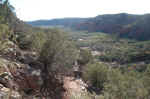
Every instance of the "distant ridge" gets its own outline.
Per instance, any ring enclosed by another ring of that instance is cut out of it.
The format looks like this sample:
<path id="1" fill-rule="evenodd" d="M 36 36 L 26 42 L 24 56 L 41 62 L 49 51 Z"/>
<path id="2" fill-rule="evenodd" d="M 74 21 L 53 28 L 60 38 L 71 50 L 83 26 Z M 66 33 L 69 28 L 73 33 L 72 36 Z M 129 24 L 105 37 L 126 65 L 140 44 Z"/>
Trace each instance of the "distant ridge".
<path id="1" fill-rule="evenodd" d="M 96 32 L 113 33 L 118 35 L 121 37 L 125 37 L 134 39 L 139 40 L 150 40 L 150 14 L 139 15 L 124 13 L 121 13 L 117 14 L 109 14 L 99 15 L 93 18 L 65 18 L 61 19 L 45 20 L 41 20 L 29 22 L 26 23 L 33 25 L 34 26 L 56 26 L 60 25 L 65 27 L 69 27 L 78 30 L 86 30 L 90 32 Z"/>
<path id="2" fill-rule="evenodd" d="M 33 26 L 61 26 L 73 28 L 74 27 L 81 22 L 83 22 L 87 20 L 87 18 L 60 18 L 62 19 L 58 19 L 46 20 L 42 20 L 32 21 L 26 22 L 29 24 Z"/>

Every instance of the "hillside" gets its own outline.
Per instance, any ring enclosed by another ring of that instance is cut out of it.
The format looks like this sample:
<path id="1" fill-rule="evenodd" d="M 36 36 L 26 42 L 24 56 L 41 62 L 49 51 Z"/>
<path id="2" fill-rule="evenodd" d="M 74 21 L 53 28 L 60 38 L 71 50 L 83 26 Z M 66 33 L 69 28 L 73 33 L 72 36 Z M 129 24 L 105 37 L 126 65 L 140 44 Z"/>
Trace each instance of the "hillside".
<path id="1" fill-rule="evenodd" d="M 111 33 L 117 34 L 121 37 L 134 38 L 132 39 L 143 40 L 148 40 L 150 36 L 150 26 L 149 28 L 150 23 L 149 18 L 150 20 L 150 16 L 149 14 L 141 15 L 135 15 L 123 13 L 119 14 L 115 14 L 101 15 L 82 23 L 78 24 L 77 27 L 78 30 L 87 30 L 91 32 L 98 32 Z"/>
<path id="2" fill-rule="evenodd" d="M 77 18 L 74 19 L 70 18 L 63 19 L 45 20 L 36 21 L 30 22 L 26 22 L 34 26 L 59 26 L 70 27 L 77 30 L 85 30 L 91 32 L 102 32 L 112 34 L 112 33 L 116 34 L 121 37 L 124 37 L 139 40 L 149 40 L 150 38 L 150 26 L 149 28 L 150 23 L 149 18 L 150 20 L 150 16 L 149 14 L 141 15 L 136 15 L 124 13 L 119 13 L 121 14 L 110 14 L 100 15 L 93 18 L 87 18 L 83 19 Z"/>

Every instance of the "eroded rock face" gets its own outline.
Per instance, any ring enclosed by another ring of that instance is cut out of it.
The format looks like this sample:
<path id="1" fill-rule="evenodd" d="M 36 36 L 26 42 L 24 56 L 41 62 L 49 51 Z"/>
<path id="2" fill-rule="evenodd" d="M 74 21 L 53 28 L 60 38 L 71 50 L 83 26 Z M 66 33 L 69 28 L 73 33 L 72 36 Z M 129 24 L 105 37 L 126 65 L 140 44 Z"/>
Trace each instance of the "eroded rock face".
<path id="1" fill-rule="evenodd" d="M 41 88 L 42 83 L 41 72 L 40 70 L 36 70 L 32 68 L 27 65 L 26 66 L 26 67 L 19 69 L 18 69 L 15 71 L 11 72 L 14 78 L 13 78 L 15 82 L 15 84 L 16 82 L 19 88 L 17 89 L 25 91 L 27 93 L 30 91 L 34 91 L 39 90 L 40 86 Z"/>
<path id="2" fill-rule="evenodd" d="M 0 95 L 0 99 L 43 99 L 40 97 L 44 96 L 49 98 L 45 98 L 47 99 L 51 99 L 50 96 L 53 99 L 61 99 L 62 94 L 63 90 L 64 92 L 63 83 L 59 82 L 59 80 L 52 76 L 49 77 L 44 73 L 43 69 L 44 65 L 37 60 L 36 61 L 37 56 L 36 53 L 31 52 L 27 51 L 20 50 L 16 45 L 10 44 L 8 49 L 5 52 L 7 53 L 0 54 Z M 49 78 L 48 79 L 48 80 L 43 78 L 47 77 Z M 45 92 L 49 94 L 45 96 Z M 43 89 L 42 91 L 40 90 Z M 46 88 L 46 92 L 45 90 Z"/>
<path id="3" fill-rule="evenodd" d="M 7 99 L 8 93 L 11 93 L 11 98 L 9 99 L 22 99 L 19 97 L 22 96 L 22 93 L 21 94 L 20 96 L 20 91 L 24 93 L 28 96 L 29 96 L 33 97 L 32 94 L 33 93 L 40 89 L 40 88 L 43 83 L 43 81 L 41 77 L 41 73 L 40 69 L 36 69 L 31 67 L 27 64 L 22 64 L 18 62 L 13 62 L 3 59 L 0 58 L 0 64 L 1 62 L 0 67 L 1 67 L 0 70 L 0 88 L 1 90 L 2 88 L 2 92 L 0 89 L 0 95 L 0 99 Z M 28 97 L 27 98 L 23 98 L 25 99 L 29 99 Z M 33 99 L 32 97 L 31 99 Z M 11 90 L 13 91 L 10 91 Z"/>

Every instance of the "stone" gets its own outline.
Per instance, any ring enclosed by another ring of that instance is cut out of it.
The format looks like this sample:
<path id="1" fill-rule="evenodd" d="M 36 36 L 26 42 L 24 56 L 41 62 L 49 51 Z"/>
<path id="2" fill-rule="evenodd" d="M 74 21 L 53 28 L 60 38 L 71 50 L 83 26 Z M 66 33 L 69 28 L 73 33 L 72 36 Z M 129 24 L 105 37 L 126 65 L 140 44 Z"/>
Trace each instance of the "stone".
<path id="1" fill-rule="evenodd" d="M 21 99 L 21 96 L 18 92 L 12 91 L 10 98 L 11 99 Z"/>
<path id="2" fill-rule="evenodd" d="M 10 89 L 3 87 L 0 91 L 0 99 L 9 99 L 9 95 Z"/>

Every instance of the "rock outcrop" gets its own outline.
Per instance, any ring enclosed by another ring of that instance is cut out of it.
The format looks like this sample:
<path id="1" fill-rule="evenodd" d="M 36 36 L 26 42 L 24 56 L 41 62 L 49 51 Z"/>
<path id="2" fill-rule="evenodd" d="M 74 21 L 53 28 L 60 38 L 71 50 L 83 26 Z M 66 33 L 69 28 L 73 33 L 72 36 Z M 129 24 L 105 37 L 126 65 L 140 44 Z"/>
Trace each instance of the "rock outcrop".
<path id="1" fill-rule="evenodd" d="M 27 64 L 22 63 L 16 59 L 12 59 L 12 61 L 10 57 L 6 57 L 10 55 L 12 55 L 10 56 L 16 58 L 16 54 L 9 54 L 12 52 L 10 52 L 6 54 L 5 55 L 0 57 L 0 99 L 22 99 L 21 96 L 22 97 L 27 97 L 23 99 L 33 99 L 33 97 L 38 96 L 36 95 L 40 96 L 40 93 L 37 91 L 39 91 L 41 86 L 43 83 L 41 76 L 41 72 L 39 68 L 34 68 Z M 28 60 L 27 59 L 26 56 L 24 59 Z"/>

